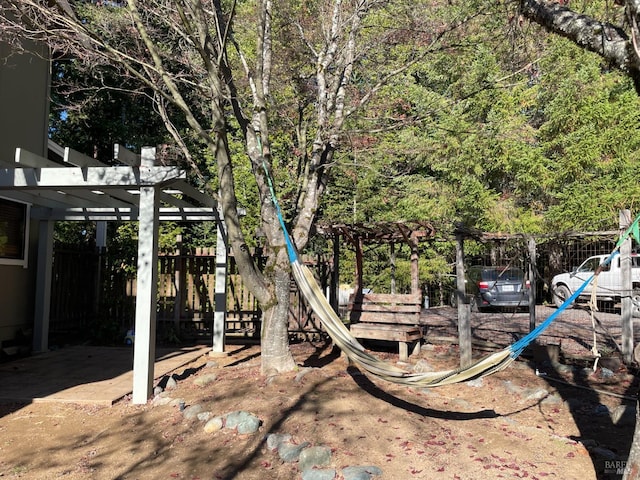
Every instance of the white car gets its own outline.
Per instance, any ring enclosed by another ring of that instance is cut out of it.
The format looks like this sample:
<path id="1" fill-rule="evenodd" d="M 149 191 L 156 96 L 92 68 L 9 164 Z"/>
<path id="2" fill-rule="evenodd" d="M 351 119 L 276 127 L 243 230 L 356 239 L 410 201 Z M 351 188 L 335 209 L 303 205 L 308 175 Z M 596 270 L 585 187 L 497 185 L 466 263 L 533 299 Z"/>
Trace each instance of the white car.
<path id="1" fill-rule="evenodd" d="M 553 277 L 551 286 L 554 303 L 558 307 L 568 298 L 588 279 L 592 276 L 600 264 L 606 259 L 609 255 L 598 255 L 587 258 L 581 265 L 571 272 L 557 275 Z M 624 295 L 622 287 L 622 278 L 620 264 L 620 256 L 616 255 L 608 265 L 604 266 L 596 281 L 591 282 L 580 295 L 580 300 L 588 300 L 596 284 L 596 299 L 600 301 L 619 303 Z M 640 316 L 640 256 L 635 254 L 631 256 L 632 262 L 632 291 L 627 293 L 633 297 L 634 305 L 634 316 Z"/>

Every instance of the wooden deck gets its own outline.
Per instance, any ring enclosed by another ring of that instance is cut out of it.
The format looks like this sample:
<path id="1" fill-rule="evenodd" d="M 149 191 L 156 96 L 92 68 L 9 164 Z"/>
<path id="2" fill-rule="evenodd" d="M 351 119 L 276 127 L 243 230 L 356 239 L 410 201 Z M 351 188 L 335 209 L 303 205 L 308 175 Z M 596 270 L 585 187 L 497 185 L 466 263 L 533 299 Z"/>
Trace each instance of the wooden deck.
<path id="1" fill-rule="evenodd" d="M 131 393 L 133 385 L 133 348 L 85 346 L 73 346 L 0 364 L 0 403 L 63 402 L 109 406 Z M 154 377 L 158 379 L 169 373 L 176 371 L 200 358 L 204 364 L 211 347 L 194 347 L 167 349 L 158 349 L 154 366 Z"/>

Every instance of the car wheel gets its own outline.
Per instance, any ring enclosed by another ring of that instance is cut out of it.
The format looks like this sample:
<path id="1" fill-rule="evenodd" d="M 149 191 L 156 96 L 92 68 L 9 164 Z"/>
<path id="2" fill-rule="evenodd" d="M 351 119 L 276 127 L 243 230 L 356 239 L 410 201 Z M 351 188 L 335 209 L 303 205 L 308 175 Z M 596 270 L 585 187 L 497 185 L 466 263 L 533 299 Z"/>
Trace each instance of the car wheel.
<path id="1" fill-rule="evenodd" d="M 559 308 L 565 301 L 567 299 L 572 295 L 568 287 L 564 285 L 557 285 L 553 291 L 553 299 L 555 306 Z M 567 308 L 570 308 L 574 305 L 572 304 Z"/>

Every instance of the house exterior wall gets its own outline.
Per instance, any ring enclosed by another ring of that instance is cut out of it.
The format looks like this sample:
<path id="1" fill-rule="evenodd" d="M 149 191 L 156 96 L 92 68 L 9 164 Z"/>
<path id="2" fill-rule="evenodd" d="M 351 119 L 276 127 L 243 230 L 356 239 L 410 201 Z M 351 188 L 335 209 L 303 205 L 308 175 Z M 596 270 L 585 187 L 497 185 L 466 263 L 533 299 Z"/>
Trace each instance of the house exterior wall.
<path id="1" fill-rule="evenodd" d="M 13 162 L 16 147 L 23 148 L 46 158 L 47 153 L 50 67 L 45 48 L 37 48 L 31 44 L 30 51 L 39 53 L 31 54 L 11 55 L 7 45 L 0 43 L 0 157 L 3 162 Z M 38 225 L 31 221 L 30 228 L 28 267 L 0 264 L 0 343 L 6 344 L 32 329 L 34 321 L 37 239 Z"/>

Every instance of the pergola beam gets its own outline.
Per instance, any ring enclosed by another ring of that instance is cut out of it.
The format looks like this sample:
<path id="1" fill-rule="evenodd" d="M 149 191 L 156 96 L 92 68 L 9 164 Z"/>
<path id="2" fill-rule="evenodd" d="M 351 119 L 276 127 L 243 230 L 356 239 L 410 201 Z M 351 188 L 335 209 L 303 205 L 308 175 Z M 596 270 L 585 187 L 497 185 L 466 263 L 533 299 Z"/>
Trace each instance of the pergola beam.
<path id="1" fill-rule="evenodd" d="M 0 169 L 0 190 L 29 189 L 47 188 L 54 189 L 71 189 L 75 188 L 100 190 L 115 188 L 138 188 L 142 186 L 163 185 L 179 179 L 186 178 L 185 172 L 178 167 L 168 166 L 138 167 L 117 166 L 113 167 L 94 167 L 80 168 L 76 167 L 44 168 L 6 168 Z"/>
<path id="2" fill-rule="evenodd" d="M 31 211 L 31 217 L 35 219 L 44 220 L 69 221 L 136 221 L 139 217 L 139 210 L 137 207 L 133 208 L 111 208 L 107 207 L 77 208 L 56 209 L 56 208 L 33 207 Z M 204 207 L 188 207 L 183 208 L 159 208 L 159 219 L 162 221 L 217 221 L 218 215 L 215 209 Z"/>

